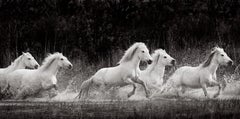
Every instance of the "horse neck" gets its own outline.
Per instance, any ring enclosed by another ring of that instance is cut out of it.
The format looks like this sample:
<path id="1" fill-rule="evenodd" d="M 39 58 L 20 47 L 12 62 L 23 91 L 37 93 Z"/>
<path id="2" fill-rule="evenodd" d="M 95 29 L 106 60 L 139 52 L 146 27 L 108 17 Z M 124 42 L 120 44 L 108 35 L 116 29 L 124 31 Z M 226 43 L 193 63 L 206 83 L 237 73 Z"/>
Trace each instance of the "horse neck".
<path id="1" fill-rule="evenodd" d="M 212 74 L 216 72 L 219 66 L 219 62 L 218 64 L 217 61 L 215 59 L 215 57 L 214 57 L 211 62 L 209 66 L 208 65 L 208 69 L 211 73 Z"/>
<path id="2" fill-rule="evenodd" d="M 20 61 L 17 65 L 16 62 L 15 62 L 12 64 L 8 67 L 7 67 L 6 71 L 8 71 L 5 73 L 16 71 L 14 70 L 20 69 L 24 69 L 25 67 L 25 65 L 21 62 Z"/>
<path id="3" fill-rule="evenodd" d="M 157 79 L 161 80 L 163 78 L 165 71 L 165 65 L 161 64 L 156 64 L 158 65 L 152 64 L 151 63 L 151 67 L 150 65 L 148 70 L 147 68 L 147 72 L 151 75 L 155 75 L 153 76 L 157 77 Z"/>
<path id="4" fill-rule="evenodd" d="M 133 57 L 133 58 L 131 61 L 130 60 L 128 65 L 132 66 L 135 70 L 138 68 L 139 68 L 140 60 L 141 59 L 137 56 Z"/>
<path id="5" fill-rule="evenodd" d="M 55 61 L 49 66 L 48 67 L 47 66 L 44 66 L 45 67 L 39 68 L 40 71 L 49 73 L 50 75 L 57 75 L 58 71 L 60 67 L 54 63 L 58 63 Z M 47 68 L 46 67 L 47 67 Z"/>

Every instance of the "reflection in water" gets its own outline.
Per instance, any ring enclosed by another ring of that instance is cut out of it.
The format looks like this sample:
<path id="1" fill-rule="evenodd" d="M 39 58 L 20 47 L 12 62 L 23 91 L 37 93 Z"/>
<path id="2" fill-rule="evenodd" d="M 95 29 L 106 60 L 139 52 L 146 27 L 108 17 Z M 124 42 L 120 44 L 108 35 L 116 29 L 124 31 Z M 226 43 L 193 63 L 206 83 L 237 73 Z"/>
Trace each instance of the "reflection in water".
<path id="1" fill-rule="evenodd" d="M 235 100 L 229 101 L 220 101 L 214 100 L 202 101 L 190 100 L 192 101 L 174 100 L 157 100 L 153 101 L 112 101 L 90 102 L 8 102 L 0 102 L 0 114 L 1 118 L 18 119 L 23 119 L 30 118 L 34 119 L 41 118 L 107 118 L 105 119 L 114 118 L 165 118 L 163 119 L 170 118 L 223 118 L 226 116 L 231 116 L 236 117 L 240 116 L 238 113 L 240 112 L 239 107 L 235 105 L 239 105 L 240 101 Z"/>

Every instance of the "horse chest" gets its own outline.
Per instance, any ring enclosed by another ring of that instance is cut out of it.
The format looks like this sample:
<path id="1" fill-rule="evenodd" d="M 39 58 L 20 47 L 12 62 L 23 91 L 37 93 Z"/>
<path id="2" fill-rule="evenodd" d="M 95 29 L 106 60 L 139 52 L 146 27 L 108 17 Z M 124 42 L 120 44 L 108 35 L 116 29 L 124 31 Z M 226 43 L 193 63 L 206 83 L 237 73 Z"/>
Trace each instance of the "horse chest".
<path id="1" fill-rule="evenodd" d="M 132 78 L 139 77 L 140 73 L 141 72 L 133 71 L 132 72 L 129 76 Z"/>
<path id="2" fill-rule="evenodd" d="M 56 84 L 57 82 L 57 80 L 55 76 L 43 75 L 41 77 L 41 81 L 45 83 L 52 84 Z"/>

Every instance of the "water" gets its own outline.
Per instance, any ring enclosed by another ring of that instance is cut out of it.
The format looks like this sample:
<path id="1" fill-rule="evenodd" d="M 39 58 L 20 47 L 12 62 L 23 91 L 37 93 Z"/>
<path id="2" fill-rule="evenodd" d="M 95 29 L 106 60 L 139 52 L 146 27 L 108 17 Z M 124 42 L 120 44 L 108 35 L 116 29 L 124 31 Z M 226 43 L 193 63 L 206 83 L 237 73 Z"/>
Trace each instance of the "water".
<path id="1" fill-rule="evenodd" d="M 192 118 L 196 119 L 205 118 L 236 118 L 240 117 L 240 101 L 236 100 L 227 100 L 223 101 L 215 100 L 207 100 L 203 101 L 197 100 L 188 100 L 188 101 L 180 99 L 163 99 L 159 100 L 137 101 L 103 101 L 81 102 L 76 101 L 74 102 L 44 102 L 10 101 L 6 101 L 0 102 L 0 118 L 2 119 L 6 118 L 11 119 L 28 119 L 26 118 L 35 119 L 42 119 L 40 118 L 49 119 L 53 119 L 69 118 L 67 119 L 76 118 L 98 118 L 109 119 L 130 118 L 128 119 L 137 118 L 161 118 L 165 119 L 170 118 Z"/>

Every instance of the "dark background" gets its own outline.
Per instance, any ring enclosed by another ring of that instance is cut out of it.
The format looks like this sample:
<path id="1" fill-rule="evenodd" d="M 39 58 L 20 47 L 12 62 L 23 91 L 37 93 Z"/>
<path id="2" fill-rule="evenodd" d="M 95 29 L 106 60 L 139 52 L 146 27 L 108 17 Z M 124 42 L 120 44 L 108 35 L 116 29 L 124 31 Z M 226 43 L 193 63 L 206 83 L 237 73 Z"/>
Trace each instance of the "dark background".
<path id="1" fill-rule="evenodd" d="M 122 56 L 122 52 L 128 48 L 131 44 L 137 41 L 145 42 L 151 51 L 157 48 L 162 48 L 172 52 L 173 56 L 175 51 L 185 52 L 194 49 L 198 49 L 203 51 L 207 50 L 216 45 L 223 47 L 234 61 L 238 64 L 239 54 L 238 48 L 240 45 L 239 41 L 240 31 L 240 1 L 236 0 L 151 0 L 147 1 L 139 0 L 0 0 L 0 67 L 7 67 L 16 57 L 20 55 L 22 51 L 29 51 L 40 63 L 47 53 L 52 53 L 57 51 L 62 53 L 71 59 L 81 59 L 83 58 L 91 64 L 95 64 L 102 61 L 107 62 L 105 65 L 112 65 L 116 63 L 112 56 L 114 54 L 118 55 L 118 59 Z"/>

